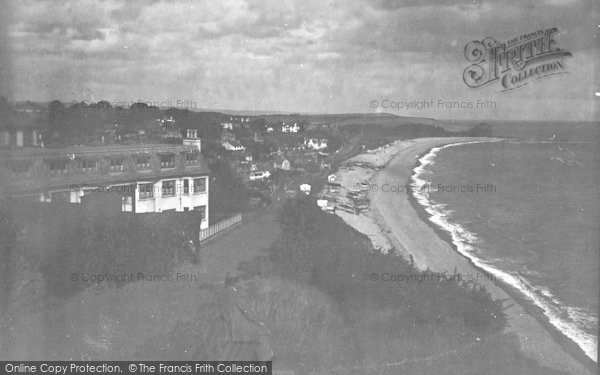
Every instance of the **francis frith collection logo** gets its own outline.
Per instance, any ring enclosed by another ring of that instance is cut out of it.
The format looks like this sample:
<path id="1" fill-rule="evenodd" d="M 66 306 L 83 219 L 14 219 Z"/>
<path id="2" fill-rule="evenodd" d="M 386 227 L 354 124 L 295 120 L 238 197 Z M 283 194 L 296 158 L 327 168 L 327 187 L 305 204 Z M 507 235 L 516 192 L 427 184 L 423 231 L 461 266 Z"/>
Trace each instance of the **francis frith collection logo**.
<path id="1" fill-rule="evenodd" d="M 525 34 L 505 42 L 499 42 L 490 36 L 480 41 L 472 41 L 465 46 L 464 55 L 471 64 L 463 71 L 463 79 L 466 85 L 473 88 L 480 87 L 497 81 L 501 87 L 501 91 L 506 91 L 524 86 L 533 81 L 554 75 L 568 73 L 565 69 L 564 58 L 572 55 L 571 53 L 558 47 L 555 38 L 558 31 L 557 27 L 552 27 Z"/>

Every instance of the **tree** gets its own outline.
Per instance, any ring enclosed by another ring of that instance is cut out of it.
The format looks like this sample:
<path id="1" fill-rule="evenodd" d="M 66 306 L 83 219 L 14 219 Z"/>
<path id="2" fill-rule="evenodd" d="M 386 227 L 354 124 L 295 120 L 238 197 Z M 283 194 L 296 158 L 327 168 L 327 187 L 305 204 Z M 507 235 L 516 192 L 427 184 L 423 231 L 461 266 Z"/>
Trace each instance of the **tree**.
<path id="1" fill-rule="evenodd" d="M 261 135 L 263 134 L 266 128 L 266 122 L 265 118 L 260 117 L 262 118 L 256 118 L 250 125 L 251 128 L 253 132 L 257 132 Z"/>
<path id="2" fill-rule="evenodd" d="M 112 108 L 111 103 L 105 100 L 101 100 L 103 101 L 99 101 L 96 105 L 96 108 L 100 110 L 107 110 Z"/>
<path id="3" fill-rule="evenodd" d="M 62 136 L 64 132 L 65 124 L 65 105 L 61 101 L 57 100 L 52 100 L 49 105 L 48 122 L 50 129 L 57 132 Z"/>
<path id="4" fill-rule="evenodd" d="M 2 96 L 0 96 L 0 114 L 4 114 L 8 112 L 10 107 L 10 106 L 6 97 Z"/>
<path id="5" fill-rule="evenodd" d="M 137 103 L 133 103 L 130 107 L 130 110 L 142 110 L 147 109 L 149 108 L 147 103 L 141 102 L 135 102 Z"/>
<path id="6" fill-rule="evenodd" d="M 247 192 L 241 179 L 231 168 L 227 162 L 223 160 L 215 159 L 210 163 L 209 167 L 213 174 L 209 191 L 211 206 L 210 215 L 218 215 L 236 213 L 242 208 L 246 206 Z M 214 221 L 210 217 L 209 221 Z"/>

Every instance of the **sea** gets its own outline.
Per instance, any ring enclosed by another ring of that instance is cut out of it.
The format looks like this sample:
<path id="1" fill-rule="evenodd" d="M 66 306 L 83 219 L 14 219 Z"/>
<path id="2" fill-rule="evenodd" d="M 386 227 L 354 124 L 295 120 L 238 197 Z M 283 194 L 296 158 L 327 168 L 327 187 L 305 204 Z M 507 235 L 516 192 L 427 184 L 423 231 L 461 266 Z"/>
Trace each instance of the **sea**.
<path id="1" fill-rule="evenodd" d="M 538 307 L 557 330 L 577 344 L 591 360 L 597 361 L 599 288 L 600 284 L 600 127 L 591 123 L 515 123 L 493 124 L 493 135 L 505 138 L 498 142 L 467 142 L 434 148 L 420 158 L 412 177 L 414 186 L 413 195 L 428 213 L 433 224 L 450 234 L 456 249 L 479 267 L 492 274 L 498 280 Z"/>

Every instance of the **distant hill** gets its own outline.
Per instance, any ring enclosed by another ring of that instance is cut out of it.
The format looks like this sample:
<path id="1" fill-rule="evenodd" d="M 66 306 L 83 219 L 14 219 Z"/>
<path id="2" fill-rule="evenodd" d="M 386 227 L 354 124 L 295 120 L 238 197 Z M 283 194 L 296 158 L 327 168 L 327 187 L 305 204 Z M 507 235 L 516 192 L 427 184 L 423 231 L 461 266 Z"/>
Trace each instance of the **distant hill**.
<path id="1" fill-rule="evenodd" d="M 368 129 L 378 132 L 403 135 L 408 134 L 435 134 L 428 128 L 436 128 L 455 133 L 466 131 L 479 124 L 467 121 L 436 120 L 431 118 L 405 117 L 389 113 L 352 113 L 330 114 L 306 113 L 290 113 L 271 111 L 223 110 L 205 109 L 165 109 L 148 106 L 132 106 L 128 108 L 112 107 L 109 102 L 89 103 L 60 103 L 52 110 L 50 103 L 19 102 L 11 104 L 13 115 L 1 116 L 13 126 L 18 127 L 33 123 L 40 129 L 54 129 L 52 133 L 48 133 L 44 141 L 47 146 L 51 146 L 52 142 L 70 144 L 85 144 L 97 142 L 101 134 L 111 131 L 115 132 L 115 137 L 126 138 L 132 141 L 153 132 L 163 118 L 173 119 L 179 129 L 195 128 L 199 130 L 199 136 L 207 141 L 218 139 L 221 133 L 221 123 L 231 121 L 230 116 L 248 117 L 253 131 L 269 123 L 275 128 L 283 122 L 290 123 L 297 122 L 306 130 L 347 130 L 351 133 Z M 61 137 L 47 138 L 54 134 Z"/>
<path id="2" fill-rule="evenodd" d="M 272 124 L 283 122 L 294 122 L 303 123 L 309 125 L 335 127 L 353 125 L 373 125 L 396 126 L 408 124 L 430 125 L 440 127 L 450 131 L 465 131 L 477 125 L 471 121 L 443 120 L 436 120 L 431 118 L 413 117 L 406 117 L 388 113 L 351 113 L 329 114 L 297 113 L 278 111 L 238 110 L 223 110 L 217 111 L 213 109 L 198 109 L 193 112 L 203 113 L 214 112 L 237 116 L 260 117 L 265 118 L 267 123 Z"/>
<path id="3" fill-rule="evenodd" d="M 319 126 L 327 125 L 331 127 L 338 127 L 362 125 L 367 126 L 371 125 L 386 126 L 419 125 L 437 126 L 449 131 L 463 131 L 475 126 L 472 123 L 468 124 L 456 121 L 452 122 L 448 121 L 441 121 L 429 118 L 411 117 L 405 117 L 387 113 L 368 113 L 364 114 L 358 113 L 352 113 L 350 114 L 283 114 L 263 116 L 268 123 L 297 121 Z"/>

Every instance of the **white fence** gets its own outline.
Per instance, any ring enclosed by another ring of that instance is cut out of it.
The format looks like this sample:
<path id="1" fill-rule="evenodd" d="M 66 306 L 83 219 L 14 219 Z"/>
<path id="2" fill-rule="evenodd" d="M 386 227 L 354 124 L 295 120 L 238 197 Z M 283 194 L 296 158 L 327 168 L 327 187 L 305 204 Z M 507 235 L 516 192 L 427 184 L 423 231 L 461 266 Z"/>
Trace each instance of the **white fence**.
<path id="1" fill-rule="evenodd" d="M 231 227 L 241 222 L 242 221 L 242 217 L 241 213 L 221 221 L 216 224 L 210 226 L 206 229 L 200 230 L 199 235 L 199 241 L 203 241 Z"/>

